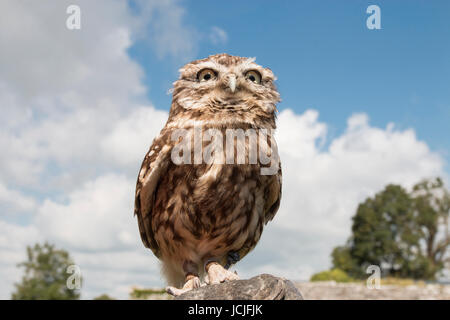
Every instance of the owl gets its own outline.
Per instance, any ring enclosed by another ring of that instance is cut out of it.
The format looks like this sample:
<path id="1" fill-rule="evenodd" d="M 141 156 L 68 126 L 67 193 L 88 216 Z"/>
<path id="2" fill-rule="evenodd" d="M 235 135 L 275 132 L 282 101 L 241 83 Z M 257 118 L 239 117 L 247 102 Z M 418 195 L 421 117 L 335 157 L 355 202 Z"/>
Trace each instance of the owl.
<path id="1" fill-rule="evenodd" d="M 247 255 L 258 243 L 264 227 L 274 216 L 279 208 L 281 195 L 281 167 L 273 134 L 276 124 L 276 105 L 281 99 L 274 83 L 276 78 L 270 69 L 259 66 L 254 59 L 223 54 L 217 54 L 204 59 L 193 61 L 181 68 L 179 79 L 173 83 L 171 108 L 167 122 L 148 150 L 138 175 L 135 196 L 135 214 L 143 244 L 153 252 L 162 262 L 162 272 L 168 283 L 167 292 L 175 296 L 200 286 L 239 279 L 236 273 L 228 268 Z"/>

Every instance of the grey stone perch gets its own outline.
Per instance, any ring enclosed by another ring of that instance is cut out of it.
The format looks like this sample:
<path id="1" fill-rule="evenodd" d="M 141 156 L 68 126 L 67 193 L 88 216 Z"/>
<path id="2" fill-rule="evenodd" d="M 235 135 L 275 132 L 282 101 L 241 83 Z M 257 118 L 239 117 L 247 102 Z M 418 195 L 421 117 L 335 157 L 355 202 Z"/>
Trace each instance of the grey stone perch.
<path id="1" fill-rule="evenodd" d="M 267 274 L 262 274 L 247 280 L 236 280 L 219 284 L 209 285 L 198 288 L 187 292 L 175 298 L 175 300 L 303 300 L 302 295 L 292 282 L 286 279 L 277 277 Z"/>

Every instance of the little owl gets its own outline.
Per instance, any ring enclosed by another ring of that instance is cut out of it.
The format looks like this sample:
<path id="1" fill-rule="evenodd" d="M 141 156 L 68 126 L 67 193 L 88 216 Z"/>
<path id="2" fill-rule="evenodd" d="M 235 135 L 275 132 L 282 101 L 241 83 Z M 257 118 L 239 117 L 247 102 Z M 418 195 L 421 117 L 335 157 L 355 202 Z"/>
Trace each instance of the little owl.
<path id="1" fill-rule="evenodd" d="M 276 126 L 276 103 L 281 100 L 274 83 L 275 77 L 271 70 L 257 65 L 254 59 L 220 54 L 189 63 L 180 70 L 180 78 L 174 82 L 172 103 L 167 123 L 153 142 L 143 161 L 137 181 L 134 212 L 137 217 L 142 242 L 162 261 L 162 270 L 168 282 L 167 292 L 176 296 L 201 285 L 201 279 L 210 284 L 238 279 L 237 274 L 228 270 L 230 266 L 240 260 L 255 247 L 261 236 L 263 228 L 274 216 L 279 208 L 281 193 L 281 168 L 272 133 Z M 213 160 L 205 159 L 207 154 L 212 155 Z M 275 170 L 264 173 L 270 167 Z M 271 157 L 271 164 L 266 160 Z M 184 144 L 180 149 L 182 139 Z"/>

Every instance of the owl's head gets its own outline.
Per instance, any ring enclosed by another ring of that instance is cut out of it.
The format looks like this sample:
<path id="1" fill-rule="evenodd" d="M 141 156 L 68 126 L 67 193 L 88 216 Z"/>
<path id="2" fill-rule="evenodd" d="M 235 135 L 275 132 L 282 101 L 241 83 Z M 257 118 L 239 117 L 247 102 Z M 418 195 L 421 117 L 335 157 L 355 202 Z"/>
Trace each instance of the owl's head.
<path id="1" fill-rule="evenodd" d="M 254 62 L 254 58 L 237 57 L 226 54 L 217 54 L 207 58 L 190 62 L 180 69 L 180 78 L 174 83 L 171 115 L 188 112 L 203 113 L 217 113 L 224 114 L 238 111 L 240 115 L 245 112 L 254 112 L 274 115 L 276 108 L 276 103 L 280 101 L 280 96 L 274 84 L 276 78 L 270 69 L 262 67 Z"/>

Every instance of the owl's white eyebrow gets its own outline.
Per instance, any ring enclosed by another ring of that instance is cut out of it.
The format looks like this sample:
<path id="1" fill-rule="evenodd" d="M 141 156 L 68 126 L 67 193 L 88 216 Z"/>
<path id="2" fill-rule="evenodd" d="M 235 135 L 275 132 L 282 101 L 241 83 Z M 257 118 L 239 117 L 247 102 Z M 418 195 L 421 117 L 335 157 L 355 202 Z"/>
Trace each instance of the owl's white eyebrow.
<path id="1" fill-rule="evenodd" d="M 196 66 L 198 70 L 199 71 L 206 68 L 217 70 L 221 68 L 220 67 L 218 64 L 208 61 L 196 65 Z"/>
<path id="2" fill-rule="evenodd" d="M 254 61 L 257 59 L 253 57 L 252 58 L 248 58 L 248 59 L 241 63 L 242 66 L 247 67 L 251 66 L 256 67 L 258 66 Z"/>

